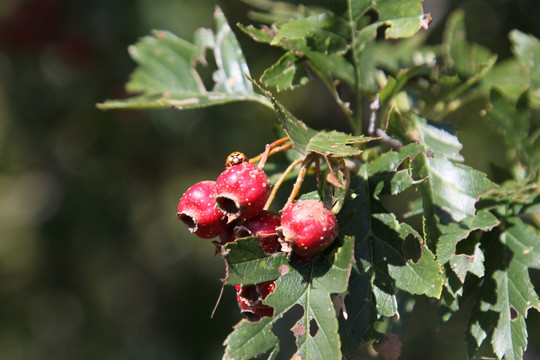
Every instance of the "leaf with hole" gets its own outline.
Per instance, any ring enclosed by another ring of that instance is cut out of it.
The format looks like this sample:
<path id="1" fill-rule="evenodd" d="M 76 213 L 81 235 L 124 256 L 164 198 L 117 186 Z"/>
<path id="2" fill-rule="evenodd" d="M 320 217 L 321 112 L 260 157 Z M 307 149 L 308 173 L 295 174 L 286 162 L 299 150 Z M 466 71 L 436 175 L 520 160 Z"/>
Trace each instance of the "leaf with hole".
<path id="1" fill-rule="evenodd" d="M 540 236 L 529 229 L 518 217 L 508 218 L 504 229 L 498 238 L 491 237 L 486 245 L 486 274 L 480 290 L 480 298 L 472 310 L 467 336 L 467 340 L 471 351 L 475 348 L 480 346 L 486 338 L 490 337 L 493 350 L 499 359 L 521 359 L 527 346 L 527 330 L 525 321 L 528 310 L 532 308 L 540 311 L 540 300 L 530 279 L 528 269 L 540 269 L 540 251 L 537 245 L 540 241 Z"/>
<path id="2" fill-rule="evenodd" d="M 335 252 L 325 253 L 315 257 L 311 262 L 303 263 L 298 263 L 294 261 L 284 264 L 280 268 L 281 275 L 275 282 L 276 286 L 275 291 L 268 296 L 264 303 L 274 308 L 274 317 L 264 317 L 258 322 L 251 322 L 243 320 L 235 326 L 235 330 L 225 340 L 225 350 L 224 359 L 249 359 L 270 352 L 275 355 L 279 350 L 279 340 L 272 331 L 275 322 L 286 314 L 294 305 L 299 304 L 303 309 L 303 314 L 293 328 L 297 346 L 296 355 L 302 358 L 341 359 L 341 352 L 337 316 L 330 295 L 345 292 L 353 261 L 353 255 L 354 237 L 345 237 L 342 245 Z"/>

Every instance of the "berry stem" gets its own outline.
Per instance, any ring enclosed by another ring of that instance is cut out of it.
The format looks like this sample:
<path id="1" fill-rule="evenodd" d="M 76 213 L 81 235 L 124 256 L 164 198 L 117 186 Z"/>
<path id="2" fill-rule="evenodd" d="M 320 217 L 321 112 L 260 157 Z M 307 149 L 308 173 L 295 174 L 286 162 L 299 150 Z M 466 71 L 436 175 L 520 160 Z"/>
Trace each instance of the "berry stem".
<path id="1" fill-rule="evenodd" d="M 283 137 L 271 143 L 266 145 L 265 151 L 249 160 L 250 163 L 255 163 L 259 161 L 258 167 L 262 169 L 268 157 L 282 151 L 292 148 L 293 144 L 285 144 L 291 139 L 288 137 Z"/>
<path id="2" fill-rule="evenodd" d="M 304 161 L 304 158 L 298 158 L 290 164 L 287 168 L 282 174 L 275 184 L 265 205 L 263 209 L 268 210 L 274 200 L 278 190 L 288 175 L 296 166 Z"/>
<path id="3" fill-rule="evenodd" d="M 299 193 L 301 187 L 303 183 L 308 170 L 311 165 L 315 160 L 312 156 L 314 154 L 309 154 L 311 155 L 306 156 L 302 162 L 302 167 L 301 167 L 295 183 L 292 190 L 290 195 L 286 203 L 283 208 L 284 209 L 288 207 L 294 200 Z"/>

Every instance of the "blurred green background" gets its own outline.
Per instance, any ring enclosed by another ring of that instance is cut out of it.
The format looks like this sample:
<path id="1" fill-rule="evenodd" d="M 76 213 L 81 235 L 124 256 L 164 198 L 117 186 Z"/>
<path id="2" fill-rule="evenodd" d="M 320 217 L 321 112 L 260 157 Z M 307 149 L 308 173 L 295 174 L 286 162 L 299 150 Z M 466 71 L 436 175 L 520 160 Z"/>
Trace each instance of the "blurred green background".
<path id="1" fill-rule="evenodd" d="M 232 23 L 248 23 L 247 6 L 238 1 L 186 0 L 1 0 L 0 15 L 0 358 L 9 360 L 134 359 L 220 359 L 223 340 L 240 318 L 232 289 L 228 287 L 213 319 L 209 318 L 219 293 L 225 266 L 210 242 L 191 236 L 176 218 L 177 199 L 191 184 L 204 179 L 213 179 L 221 172 L 226 155 L 238 149 L 254 157 L 274 138 L 275 115 L 257 104 L 236 104 L 195 111 L 98 111 L 95 103 L 124 96 L 123 86 L 134 67 L 126 48 L 154 28 L 166 29 L 190 40 L 196 27 L 213 27 L 212 10 L 219 3 Z M 432 41 L 438 41 L 445 16 L 455 7 L 465 8 L 470 38 L 506 57 L 510 55 L 506 34 L 514 27 L 539 36 L 540 1 L 479 1 L 430 1 L 424 2 L 424 11 L 433 13 Z M 403 359 L 464 359 L 464 316 L 437 330 L 435 305 L 423 299 L 404 338 Z M 489 161 L 505 158 L 499 141 L 473 113 L 472 119 L 458 113 L 454 123 L 461 132 L 467 162 L 492 176 Z M 343 128 L 330 98 L 317 81 L 289 95 L 287 103 L 293 112 L 314 127 Z M 238 34 L 254 77 L 278 58 L 279 52 L 253 43 L 244 35 Z M 529 313 L 530 359 L 537 359 L 535 348 L 540 348 L 540 315 Z"/>

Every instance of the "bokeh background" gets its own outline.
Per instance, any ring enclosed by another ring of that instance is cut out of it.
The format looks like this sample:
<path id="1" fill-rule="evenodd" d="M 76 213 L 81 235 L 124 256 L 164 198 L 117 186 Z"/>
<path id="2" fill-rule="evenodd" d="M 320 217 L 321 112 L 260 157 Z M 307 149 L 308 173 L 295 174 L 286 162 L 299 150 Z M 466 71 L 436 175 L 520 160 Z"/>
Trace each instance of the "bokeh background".
<path id="1" fill-rule="evenodd" d="M 136 359 L 220 359 L 223 341 L 239 318 L 233 291 L 228 287 L 213 319 L 209 318 L 219 293 L 225 266 L 209 242 L 191 236 L 176 218 L 177 198 L 194 182 L 214 178 L 221 172 L 226 155 L 238 149 L 254 157 L 274 138 L 275 117 L 270 111 L 255 104 L 235 104 L 194 111 L 99 111 L 94 105 L 106 99 L 125 96 L 123 86 L 134 67 L 126 48 L 152 29 L 167 29 L 189 40 L 197 27 L 213 27 L 212 13 L 215 5 L 220 5 L 232 23 L 248 23 L 247 6 L 237 0 L 220 1 L 206 0 L 1 0 L 0 5 L 0 358 L 9 360 Z M 490 48 L 503 58 L 511 55 L 506 35 L 513 27 L 540 36 L 540 1 L 496 0 L 424 1 L 424 11 L 432 13 L 431 41 L 438 42 L 446 15 L 458 6 L 465 9 L 470 39 Z M 404 337 L 403 359 L 465 359 L 464 314 L 439 329 L 436 322 L 437 308 L 429 301 L 421 300 Z M 463 142 L 467 162 L 495 178 L 489 161 L 505 166 L 500 141 L 477 117 L 461 115 L 453 119 Z M 337 127 L 335 109 L 324 88 L 315 82 L 287 96 L 293 112 L 314 127 Z M 280 55 L 278 51 L 255 44 L 238 32 L 239 38 L 255 78 Z M 538 359 L 536 349 L 540 347 L 540 316 L 534 311 L 529 312 L 530 359 Z"/>

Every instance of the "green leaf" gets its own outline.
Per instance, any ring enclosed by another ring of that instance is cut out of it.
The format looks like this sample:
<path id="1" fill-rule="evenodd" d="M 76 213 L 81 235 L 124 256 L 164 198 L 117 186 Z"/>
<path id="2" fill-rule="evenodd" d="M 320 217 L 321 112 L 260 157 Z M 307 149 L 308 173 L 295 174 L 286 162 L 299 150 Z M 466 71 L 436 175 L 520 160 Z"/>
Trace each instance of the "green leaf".
<path id="1" fill-rule="evenodd" d="M 240 284 L 244 285 L 255 284 L 277 279 L 279 276 L 279 266 L 287 262 L 285 254 L 279 254 L 271 256 L 266 255 L 259 244 L 259 239 L 255 237 L 249 237 L 251 238 L 239 239 L 233 242 L 227 243 L 224 247 L 226 253 L 225 257 L 227 264 L 227 271 L 226 284 Z"/>
<path id="2" fill-rule="evenodd" d="M 490 101 L 491 105 L 488 111 L 488 119 L 495 129 L 502 137 L 507 149 L 509 159 L 513 162 L 518 162 L 528 168 L 533 168 L 538 165 L 533 161 L 535 151 L 529 138 L 531 113 L 530 113 L 528 93 L 526 92 L 521 95 L 516 102 L 509 99 L 497 89 L 493 88 L 490 93 Z"/>
<path id="3" fill-rule="evenodd" d="M 274 87 L 279 92 L 285 90 L 289 90 L 306 84 L 309 80 L 307 73 L 306 65 L 304 61 L 300 59 L 291 52 L 288 52 L 279 59 L 277 63 L 266 69 L 260 79 L 262 83 L 269 87 Z"/>
<path id="4" fill-rule="evenodd" d="M 354 84 L 354 71 L 352 65 L 342 56 L 348 51 L 348 41 L 346 36 L 344 20 L 329 12 L 325 12 L 298 18 L 290 19 L 281 23 L 277 23 L 273 29 L 264 26 L 260 29 L 250 26 L 241 26 L 239 27 L 256 41 L 279 47 L 303 61 L 309 60 L 318 72 L 329 78 L 335 76 L 350 84 Z M 285 65 L 280 62 L 274 66 L 279 68 Z M 271 82 L 277 82 L 276 78 Z"/>
<path id="5" fill-rule="evenodd" d="M 359 1 L 347 0 L 347 6 L 348 10 L 345 16 L 348 26 L 349 36 L 351 47 L 351 52 L 355 69 L 356 88 L 358 92 L 360 89 L 373 90 L 373 85 L 369 83 L 365 84 L 360 82 L 362 78 L 366 79 L 362 71 L 366 69 L 365 60 L 362 55 L 367 43 L 375 39 L 378 29 L 383 26 L 387 27 L 384 32 L 386 38 L 393 39 L 410 37 L 417 33 L 422 26 L 427 26 L 422 7 L 421 0 L 391 0 L 382 2 L 368 1 Z M 379 17 L 369 25 L 369 19 L 367 13 L 372 10 Z"/>
<path id="6" fill-rule="evenodd" d="M 295 117 L 268 91 L 261 89 L 271 102 L 284 130 L 293 142 L 296 149 L 304 154 L 311 152 L 325 156 L 340 157 L 347 157 L 361 154 L 363 150 L 357 147 L 352 146 L 366 143 L 375 139 L 375 138 L 363 136 L 353 136 L 337 131 L 323 131 L 317 132 Z"/>
<path id="7" fill-rule="evenodd" d="M 409 96 L 403 91 L 406 86 L 413 78 L 421 75 L 425 75 L 427 68 L 424 66 L 413 66 L 413 67 L 400 71 L 396 77 L 389 76 L 386 83 L 379 93 L 380 105 L 379 116 L 379 126 L 384 129 L 388 126 L 389 117 L 391 116 L 393 110 L 398 113 L 407 112 L 411 109 L 411 102 Z"/>
<path id="8" fill-rule="evenodd" d="M 306 147 L 306 151 L 317 153 L 324 156 L 344 157 L 360 155 L 364 151 L 360 148 L 352 146 L 350 145 L 363 144 L 376 139 L 375 138 L 363 136 L 353 136 L 337 131 L 321 131 L 312 137 Z"/>
<path id="9" fill-rule="evenodd" d="M 481 46 L 467 41 L 465 25 L 465 12 L 460 9 L 453 12 L 447 21 L 443 38 L 442 50 L 446 63 L 450 68 L 454 68 L 457 73 L 469 77 L 477 74 L 479 65 L 488 63 L 493 55 L 488 49 Z"/>
<path id="10" fill-rule="evenodd" d="M 407 164 L 403 170 L 398 170 L 405 162 L 409 162 L 417 156 L 425 151 L 425 146 L 415 143 L 404 146 L 399 152 L 394 151 L 390 151 L 383 154 L 377 159 L 367 164 L 366 170 L 369 177 L 370 186 L 373 190 L 375 196 L 384 195 L 395 195 L 419 182 L 413 178 L 411 170 Z"/>
<path id="11" fill-rule="evenodd" d="M 222 11 L 217 7 L 214 14 L 216 25 L 216 34 L 208 29 L 200 29 L 196 32 L 194 43 L 190 43 L 166 31 L 153 31 L 151 36 L 144 37 L 136 44 L 129 48 L 131 57 L 138 63 L 138 67 L 132 74 L 126 88 L 129 93 L 138 93 L 139 95 L 126 99 L 118 100 L 109 100 L 97 106 L 102 109 L 138 109 L 161 108 L 193 109 L 236 101 L 255 101 L 270 107 L 266 98 L 254 92 L 253 87 L 248 77 L 249 71 L 241 49 L 235 36 L 228 24 Z M 196 68 L 198 62 L 205 64 L 204 54 L 207 49 L 212 50 L 217 67 L 213 75 L 214 85 L 212 90 L 207 90 Z"/>
<path id="12" fill-rule="evenodd" d="M 484 261 L 484 256 L 483 252 L 480 248 L 480 244 L 476 243 L 473 254 L 463 254 L 453 255 L 450 261 L 450 265 L 452 269 L 456 274 L 461 282 L 464 283 L 466 277 L 469 272 L 479 277 L 483 277 L 485 272 Z"/>
<path id="13" fill-rule="evenodd" d="M 345 292 L 353 260 L 354 237 L 346 237 L 343 244 L 336 252 L 314 258 L 312 262 L 306 263 L 297 263 L 293 261 L 281 267 L 281 275 L 276 281 L 276 290 L 266 299 L 265 304 L 274 307 L 274 317 L 264 317 L 258 322 L 250 322 L 243 320 L 235 326 L 235 330 L 229 335 L 225 341 L 226 346 L 224 359 L 249 359 L 272 350 L 275 355 L 279 348 L 278 338 L 272 333 L 272 328 L 277 320 L 296 304 L 300 304 L 305 312 L 292 329 L 296 337 L 297 350 L 296 355 L 302 358 L 341 359 L 340 340 L 338 333 L 338 322 L 330 294 Z"/>
<path id="14" fill-rule="evenodd" d="M 285 132 L 289 137 L 298 151 L 305 154 L 308 145 L 311 138 L 317 134 L 317 131 L 309 127 L 304 123 L 298 119 L 286 108 L 268 91 L 263 91 L 272 104 L 279 120 Z"/>
<path id="15" fill-rule="evenodd" d="M 370 202 L 370 192 L 368 180 L 355 176 L 351 185 L 351 194 L 338 217 L 342 234 L 353 235 L 358 239 L 355 249 L 356 266 L 351 276 L 348 294 L 344 300 L 349 319 L 341 321 L 341 329 L 344 352 L 349 357 L 361 343 L 378 336 L 373 326 L 381 316 L 392 316 L 398 314 L 396 294 L 397 288 L 412 294 L 420 294 L 438 298 L 441 293 L 443 281 L 440 267 L 433 254 L 422 242 L 420 237 L 413 228 L 406 224 L 399 223 L 392 213 L 372 213 L 372 205 L 380 206 L 375 199 Z M 412 243 L 416 250 L 410 257 L 405 250 L 407 243 Z"/>
<path id="16" fill-rule="evenodd" d="M 531 85 L 535 90 L 534 92 L 537 96 L 540 89 L 540 42 L 534 36 L 526 34 L 518 30 L 512 30 L 509 35 L 510 40 L 514 46 L 513 51 L 515 55 L 529 71 L 531 81 Z"/>
<path id="17" fill-rule="evenodd" d="M 459 222 L 451 222 L 447 224 L 439 224 L 439 228 L 441 234 L 438 240 L 436 253 L 439 261 L 442 264 L 446 263 L 453 259 L 456 254 L 456 247 L 458 242 L 468 237 L 471 232 L 476 230 L 489 231 L 499 224 L 499 220 L 487 210 L 482 210 L 477 212 L 475 216 L 470 216 Z"/>
<path id="18" fill-rule="evenodd" d="M 519 215 L 527 212 L 537 204 L 540 197 L 540 184 L 533 178 L 529 178 L 522 181 L 508 180 L 495 189 L 493 189 L 482 196 L 479 206 L 483 209 L 488 209 L 498 214 L 503 217 L 513 215 Z"/>
<path id="19" fill-rule="evenodd" d="M 393 254 L 389 251 L 384 251 L 389 255 L 386 259 L 389 275 L 395 282 L 395 286 L 399 289 L 414 295 L 425 295 L 429 297 L 439 298 L 441 293 L 443 280 L 441 274 L 441 267 L 437 262 L 433 253 L 426 247 L 422 243 L 422 239 L 413 228 L 406 224 L 398 222 L 394 214 L 388 213 L 374 214 L 374 219 L 372 223 L 374 235 L 378 236 L 380 241 L 392 242 L 392 236 L 395 240 L 400 239 L 393 244 Z M 421 249 L 421 255 L 412 259 L 407 259 L 403 249 L 406 241 L 416 241 Z M 378 224 L 379 220 L 383 224 Z"/>
<path id="20" fill-rule="evenodd" d="M 511 98 L 515 101 L 529 88 L 530 77 L 526 68 L 514 57 L 497 63 L 481 81 L 480 86 L 481 87 L 480 91 L 487 93 L 494 87 L 498 88 L 507 96 Z"/>
<path id="21" fill-rule="evenodd" d="M 423 156 L 416 157 L 415 169 L 417 179 L 427 179 L 420 184 L 424 199 L 424 207 L 427 224 L 427 234 L 431 241 L 436 240 L 432 238 L 439 231 L 432 229 L 440 223 L 447 224 L 451 222 L 459 222 L 470 216 L 475 216 L 475 205 L 480 195 L 495 186 L 483 173 L 460 163 L 464 159 L 459 152 L 462 146 L 457 137 L 447 129 L 429 124 L 422 118 L 412 115 L 409 120 L 420 143 L 426 145 L 427 151 Z"/>
<path id="22" fill-rule="evenodd" d="M 323 13 L 316 15 L 302 18 L 282 23 L 277 26 L 277 30 L 270 44 L 275 46 L 279 46 L 285 49 L 301 51 L 308 49 L 322 53 L 344 54 L 347 50 L 347 42 L 345 38 L 338 33 L 340 28 L 344 27 L 343 20 L 331 13 Z"/>
<path id="23" fill-rule="evenodd" d="M 496 186 L 484 174 L 461 163 L 463 158 L 460 152 L 462 146 L 456 136 L 446 127 L 429 124 L 426 120 L 415 115 L 411 115 L 401 119 L 409 129 L 397 128 L 398 124 L 390 123 L 389 130 L 402 132 L 397 135 L 413 138 L 426 147 L 426 152 L 415 157 L 412 163 L 414 178 L 422 181 L 418 186 L 423 198 L 424 234 L 427 244 L 436 254 L 438 263 L 443 267 L 450 265 L 450 261 L 458 261 L 456 251 L 457 243 L 466 238 L 474 231 L 489 231 L 499 223 L 496 217 L 487 211 L 476 213 L 476 205 L 480 195 Z M 461 285 L 457 284 L 452 285 L 446 276 L 445 286 L 450 294 L 457 296 Z M 479 272 L 478 258 L 472 261 L 474 266 L 469 267 L 471 271 Z M 460 268 L 455 272 L 462 280 L 465 276 L 462 272 L 465 268 Z M 391 116 L 391 122 L 400 121 L 396 116 Z"/>
<path id="24" fill-rule="evenodd" d="M 298 5 L 294 5 L 290 3 L 273 0 L 243 0 L 243 2 L 265 12 L 264 13 L 255 11 L 250 12 L 250 15 L 254 21 L 270 24 L 275 23 L 280 23 L 312 15 L 318 14 L 324 11 L 324 10 L 315 6 L 309 6 L 302 4 Z"/>
<path id="25" fill-rule="evenodd" d="M 348 20 L 354 24 L 354 30 L 358 31 L 353 42 L 360 50 L 366 42 L 375 38 L 377 30 L 383 26 L 387 27 L 384 33 L 386 38 L 393 39 L 409 37 L 413 36 L 422 26 L 426 26 L 421 1 L 415 0 L 391 0 L 382 2 L 368 1 L 358 1 L 348 0 L 349 16 Z M 379 17 L 374 22 L 366 26 L 366 20 L 365 16 L 369 10 L 373 10 Z"/>
<path id="26" fill-rule="evenodd" d="M 490 337 L 493 350 L 499 359 L 522 359 L 523 353 L 527 346 L 527 335 L 525 319 L 530 308 L 540 309 L 540 300 L 529 277 L 528 268 L 540 269 L 540 251 L 537 246 L 540 241 L 540 236 L 530 231 L 527 226 L 517 217 L 507 219 L 506 227 L 498 239 L 492 237 L 486 245 L 486 274 L 481 290 L 480 299 L 472 312 L 467 337 L 470 347 L 479 347 L 486 338 Z"/>

